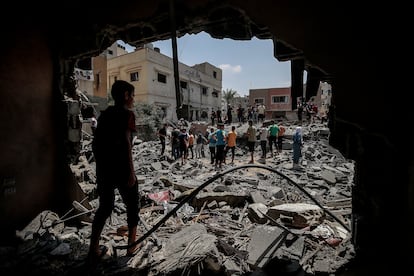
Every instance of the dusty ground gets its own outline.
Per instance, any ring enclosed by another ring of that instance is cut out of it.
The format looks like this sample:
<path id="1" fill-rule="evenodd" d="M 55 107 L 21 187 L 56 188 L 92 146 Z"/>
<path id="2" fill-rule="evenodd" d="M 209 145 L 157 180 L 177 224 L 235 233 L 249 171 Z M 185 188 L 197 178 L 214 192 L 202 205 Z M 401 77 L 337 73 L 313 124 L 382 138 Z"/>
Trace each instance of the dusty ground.
<path id="1" fill-rule="evenodd" d="M 353 164 L 344 158 L 327 144 L 327 132 L 323 125 L 315 124 L 304 126 L 304 144 L 301 170 L 292 170 L 291 134 L 295 124 L 286 124 L 287 130 L 283 152 L 273 157 L 261 158 L 260 146 L 256 147 L 255 160 L 257 165 L 269 167 L 281 173 L 284 177 L 262 168 L 245 168 L 251 157 L 244 147 L 237 149 L 234 163 L 229 165 L 230 157 L 220 170 L 210 163 L 209 148 L 205 147 L 206 158 L 190 159 L 183 166 L 179 161 L 171 160 L 168 145 L 166 156 L 159 158 L 160 147 L 158 141 L 137 142 L 134 148 L 136 174 L 140 182 L 140 191 L 142 198 L 140 237 L 166 216 L 172 215 L 146 239 L 141 251 L 134 257 L 125 257 L 125 250 L 115 248 L 126 244 L 127 237 L 122 229 L 126 226 L 125 208 L 121 200 L 117 198 L 114 212 L 104 229 L 102 243 L 110 249 L 93 275 L 197 275 L 273 275 L 276 270 L 278 275 L 333 275 L 340 270 L 352 259 L 353 249 L 350 243 L 350 233 L 343 229 L 350 225 L 350 199 L 353 176 Z M 45 210 L 18 234 L 20 241 L 16 247 L 0 247 L 1 264 L 0 269 L 1 275 L 71 275 L 88 274 L 84 264 L 90 236 L 90 216 L 84 215 L 82 220 L 70 219 L 70 215 L 59 216 L 52 212 Z M 89 198 L 82 204 L 90 215 L 97 206 L 93 157 L 87 152 L 78 164 L 73 164 L 72 168 L 81 188 Z M 175 214 L 169 213 L 189 194 L 209 179 L 220 176 L 212 183 L 204 188 L 191 200 L 184 204 Z M 283 214 L 284 220 L 278 215 L 273 218 L 264 217 L 260 213 L 274 214 L 278 206 L 288 206 L 294 210 Z M 269 243 L 288 232 L 287 240 L 272 248 Z M 304 211 L 296 208 L 304 202 L 319 211 Z M 166 201 L 153 200 L 156 195 L 168 196 Z M 246 125 L 237 128 L 239 135 L 245 131 Z M 288 214 L 299 220 L 287 220 Z M 266 255 L 270 248 L 273 255 Z"/>

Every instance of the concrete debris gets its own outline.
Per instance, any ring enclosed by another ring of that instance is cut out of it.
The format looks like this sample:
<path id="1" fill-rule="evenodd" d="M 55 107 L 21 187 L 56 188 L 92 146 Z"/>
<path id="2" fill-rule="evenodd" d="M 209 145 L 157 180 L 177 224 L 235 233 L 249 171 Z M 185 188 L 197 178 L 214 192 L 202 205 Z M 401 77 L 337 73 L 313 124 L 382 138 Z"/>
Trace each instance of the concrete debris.
<path id="1" fill-rule="evenodd" d="M 255 162 L 256 167 L 248 165 L 250 159 L 244 135 L 248 124 L 234 124 L 239 137 L 234 163 L 229 163 L 229 154 L 221 169 L 211 164 L 208 148 L 204 147 L 205 157 L 190 159 L 183 165 L 172 158 L 169 140 L 165 155 L 160 156 L 161 147 L 158 140 L 150 141 L 135 140 L 133 151 L 141 201 L 139 236 L 143 235 L 172 211 L 184 200 L 189 200 L 184 204 L 146 239 L 138 253 L 132 257 L 126 256 L 126 250 L 119 250 L 115 247 L 127 244 L 127 235 L 125 206 L 117 193 L 113 213 L 106 223 L 100 243 L 109 249 L 98 268 L 98 275 L 182 275 L 259 275 L 268 266 L 275 266 L 274 275 L 297 275 L 332 274 L 346 266 L 353 258 L 354 251 L 351 241 L 350 225 L 352 211 L 350 198 L 353 182 L 353 163 L 343 157 L 339 152 L 328 145 L 329 132 L 325 126 L 317 123 L 303 125 L 304 145 L 300 168 L 292 168 L 292 134 L 296 126 L 288 122 L 283 122 L 286 129 L 282 151 L 269 153 L 264 162 Z M 0 270 L 3 275 L 78 275 L 85 271 L 84 263 L 88 250 L 93 213 L 97 206 L 95 166 L 91 153 L 86 151 L 71 168 L 82 190 L 89 197 L 72 202 L 74 208 L 61 217 L 57 214 L 47 210 L 40 214 L 22 230 L 16 233 L 21 242 L 17 248 L 0 247 Z M 210 126 L 197 123 L 192 126 L 195 131 L 204 133 Z M 207 181 L 212 181 L 190 199 L 191 194 Z M 261 160 L 260 144 L 256 145 L 255 160 Z M 85 136 L 83 142 L 89 146 L 91 137 Z M 231 130 L 227 124 L 224 129 Z M 190 129 L 192 124 L 186 122 Z"/>

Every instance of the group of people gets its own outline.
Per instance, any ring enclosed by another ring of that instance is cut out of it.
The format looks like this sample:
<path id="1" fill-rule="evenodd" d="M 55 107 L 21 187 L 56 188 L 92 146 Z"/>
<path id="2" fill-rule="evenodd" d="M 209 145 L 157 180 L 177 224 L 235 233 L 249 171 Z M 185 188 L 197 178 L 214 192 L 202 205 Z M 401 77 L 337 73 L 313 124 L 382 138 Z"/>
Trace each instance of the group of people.
<path id="1" fill-rule="evenodd" d="M 240 104 L 236 111 L 237 113 L 238 122 L 240 123 L 244 123 L 247 121 L 252 120 L 254 124 L 259 123 L 263 123 L 265 119 L 266 108 L 264 104 L 262 102 L 261 104 L 257 104 L 247 108 L 247 118 L 245 115 L 245 111 Z"/>
<path id="2" fill-rule="evenodd" d="M 181 158 L 181 162 L 182 166 L 186 162 L 189 156 L 191 152 L 191 159 L 204 157 L 204 146 L 207 142 L 207 140 L 202 133 L 195 134 L 191 128 L 187 133 L 187 129 L 184 126 L 180 129 L 176 128 L 172 131 L 170 136 L 167 133 L 168 124 L 165 123 L 158 131 L 158 136 L 160 141 L 161 147 L 161 156 L 164 156 L 166 147 L 166 139 L 170 138 L 172 159 L 176 160 Z"/>
<path id="3" fill-rule="evenodd" d="M 121 80 L 116 80 L 111 87 L 111 94 L 116 104 L 102 111 L 97 121 L 92 147 L 96 163 L 97 191 L 99 198 L 99 204 L 92 223 L 92 230 L 87 261 L 88 267 L 93 269 L 109 249 L 100 245 L 99 241 L 106 221 L 114 209 L 115 192 L 117 188 L 127 209 L 128 244 L 127 255 L 133 256 L 142 245 L 137 243 L 137 227 L 139 220 L 139 200 L 138 185 L 132 155 L 133 138 L 136 131 L 135 116 L 132 110 L 134 102 L 134 86 L 128 82 Z M 193 147 L 196 142 L 195 153 L 196 158 L 204 157 L 202 149 L 204 144 L 208 144 L 210 153 L 211 163 L 220 168 L 226 161 L 226 154 L 231 151 L 231 162 L 234 163 L 237 133 L 234 125 L 229 132 L 224 130 L 224 123 L 220 122 L 216 130 L 212 127 L 206 138 L 203 134 L 199 132 L 195 137 L 191 129 L 187 134 L 186 128 L 176 129 L 172 132 L 172 153 L 175 158 L 181 157 L 181 163 L 184 164 L 190 151 L 192 159 L 194 156 Z M 266 157 L 267 142 L 268 140 L 271 155 L 273 155 L 273 144 L 280 153 L 282 148 L 284 127 L 273 122 L 268 128 L 263 126 L 259 129 L 262 158 Z M 258 132 L 251 119 L 246 133 L 251 159 L 249 163 L 254 163 L 254 153 Z M 293 137 L 293 159 L 294 167 L 298 165 L 301 156 L 302 138 L 301 128 L 298 126 Z M 161 144 L 161 154 L 164 155 L 166 142 L 168 125 L 164 124 L 158 133 Z"/>
<path id="4" fill-rule="evenodd" d="M 255 123 L 259 123 L 265 121 L 265 117 L 266 107 L 262 102 L 261 104 L 257 104 L 251 107 L 248 107 L 247 112 L 247 118 L 245 115 L 245 110 L 240 106 L 236 109 L 237 121 L 240 123 L 244 123 L 249 120 L 251 120 Z M 211 121 L 211 125 L 223 123 L 229 125 L 233 123 L 233 107 L 229 104 L 227 106 L 227 110 L 223 117 L 221 109 L 212 110 L 210 116 Z"/>
<path id="5" fill-rule="evenodd" d="M 271 124 L 267 128 L 263 122 L 261 126 L 258 130 L 253 124 L 253 120 L 248 121 L 249 126 L 245 135 L 247 136 L 248 142 L 248 147 L 251 154 L 251 159 L 249 163 L 254 163 L 254 151 L 258 135 L 261 151 L 261 158 L 265 160 L 267 156 L 267 149 L 269 148 L 270 154 L 272 158 L 274 153 L 273 146 L 274 146 L 276 150 L 276 155 L 282 151 L 283 140 L 285 131 L 285 127 L 280 124 L 278 125 L 275 121 L 271 121 Z"/>
<path id="6" fill-rule="evenodd" d="M 212 110 L 210 117 L 212 126 L 213 125 L 215 125 L 215 123 L 220 124 L 222 123 L 227 124 L 231 124 L 233 119 L 233 114 L 232 116 L 233 111 L 233 107 L 229 104 L 227 106 L 227 110 L 223 119 L 222 112 L 220 109 L 220 108 L 215 111 L 216 110 Z"/>
<path id="7" fill-rule="evenodd" d="M 312 123 L 316 121 L 316 120 L 320 120 L 321 123 L 327 122 L 328 118 L 328 113 L 324 110 L 319 110 L 318 106 L 314 103 L 314 102 L 310 101 L 306 103 L 304 102 L 299 102 L 297 108 L 297 117 L 299 122 L 303 122 L 303 113 L 305 113 L 307 122 Z"/>
<path id="8" fill-rule="evenodd" d="M 226 157 L 228 152 L 231 151 L 231 163 L 234 163 L 235 150 L 236 146 L 237 132 L 236 134 L 235 126 L 232 126 L 231 131 L 228 132 L 224 130 L 224 124 L 220 122 L 216 130 L 212 127 L 209 131 L 207 141 L 208 139 L 209 150 L 210 154 L 211 164 L 214 164 L 216 167 L 221 168 L 223 163 L 226 164 Z"/>
<path id="9" fill-rule="evenodd" d="M 170 136 L 172 157 L 175 161 L 180 158 L 183 165 L 189 157 L 191 152 L 191 159 L 196 158 L 204 158 L 205 156 L 204 146 L 208 145 L 210 155 L 211 163 L 220 168 L 222 164 L 226 162 L 226 156 L 229 151 L 231 154 L 231 162 L 234 162 L 236 143 L 237 135 L 235 126 L 232 126 L 231 131 L 228 132 L 224 130 L 224 123 L 217 123 L 217 129 L 212 128 L 205 134 L 199 132 L 195 135 L 191 129 L 187 132 L 186 128 L 179 129 L 175 128 L 171 133 L 171 138 Z M 167 131 L 168 124 L 164 124 L 158 131 L 158 136 L 160 140 L 161 148 L 161 156 L 165 155 L 166 143 L 166 139 L 168 138 Z"/>
<path id="10" fill-rule="evenodd" d="M 205 157 L 204 150 L 204 145 L 208 145 L 211 163 L 220 168 L 224 162 L 225 165 L 227 153 L 231 151 L 231 162 L 234 163 L 237 136 L 236 127 L 233 125 L 230 132 L 224 131 L 224 123 L 217 123 L 217 129 L 212 128 L 205 134 L 199 133 L 195 135 L 191 129 L 187 134 L 186 128 L 178 129 L 174 129 L 171 134 L 171 147 L 172 157 L 176 160 L 181 158 L 181 164 L 185 163 L 190 153 L 193 160 L 194 157 L 198 159 Z M 249 163 L 254 163 L 254 156 L 257 140 L 261 149 L 261 158 L 265 161 L 269 152 L 271 157 L 282 152 L 283 141 L 286 127 L 273 121 L 267 127 L 263 122 L 260 128 L 256 128 L 252 120 L 249 120 L 247 131 L 243 134 L 247 139 L 247 145 L 250 155 L 250 159 Z M 300 127 L 295 132 L 293 139 L 293 163 L 294 168 L 298 168 L 298 163 L 301 156 L 302 136 Z M 158 135 L 161 143 L 161 155 L 163 156 L 165 152 L 168 125 L 164 124 L 158 131 Z"/>

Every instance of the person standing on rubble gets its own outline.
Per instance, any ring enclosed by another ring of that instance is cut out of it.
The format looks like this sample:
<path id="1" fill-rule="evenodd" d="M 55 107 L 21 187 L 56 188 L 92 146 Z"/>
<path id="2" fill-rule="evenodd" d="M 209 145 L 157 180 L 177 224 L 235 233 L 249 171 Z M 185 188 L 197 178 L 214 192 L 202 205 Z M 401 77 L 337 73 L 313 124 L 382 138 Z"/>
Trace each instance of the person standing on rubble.
<path id="1" fill-rule="evenodd" d="M 187 155 L 189 155 L 191 151 L 191 159 L 194 159 L 194 152 L 193 147 L 194 149 L 194 144 L 195 138 L 194 133 L 192 129 L 190 129 L 188 135 L 188 146 Z"/>
<path id="2" fill-rule="evenodd" d="M 88 255 L 87 260 L 87 264 L 92 268 L 96 266 L 98 261 L 106 254 L 107 248 L 99 245 L 100 237 L 106 221 L 114 209 L 115 191 L 117 188 L 126 206 L 128 230 L 128 245 L 134 244 L 136 240 L 137 228 L 139 220 L 139 199 L 137 179 L 135 173 L 132 155 L 132 144 L 133 136 L 136 131 L 135 118 L 134 112 L 130 110 L 133 106 L 134 100 L 134 86 L 127 82 L 122 80 L 118 80 L 112 85 L 111 92 L 115 105 L 109 107 L 103 111 L 98 119 L 98 124 L 92 146 L 96 162 L 97 190 L 99 198 L 99 206 L 95 213 L 92 225 L 92 230 Z M 141 244 L 139 244 L 127 249 L 127 255 L 133 255 L 139 248 Z"/>
<path id="3" fill-rule="evenodd" d="M 216 138 L 216 146 L 215 163 L 215 167 L 217 167 L 217 166 L 221 169 L 223 161 L 224 162 L 225 161 L 224 156 L 224 151 L 226 144 L 226 133 L 224 129 L 224 123 L 218 123 L 218 125 L 217 129 L 214 134 Z"/>
<path id="4" fill-rule="evenodd" d="M 249 119 L 248 124 L 249 126 L 245 135 L 247 138 L 247 143 L 250 154 L 250 159 L 249 164 L 253 164 L 254 162 L 254 153 L 256 145 L 257 135 L 257 130 L 255 126 L 253 125 L 253 121 Z"/>
<path id="5" fill-rule="evenodd" d="M 180 156 L 181 158 L 179 146 L 179 141 L 178 137 L 180 133 L 179 129 L 178 128 L 174 128 L 171 134 L 171 142 L 172 158 L 175 160 L 177 160 Z"/>
<path id="6" fill-rule="evenodd" d="M 202 153 L 202 150 L 204 146 L 205 143 L 206 145 L 208 141 L 201 132 L 199 132 L 195 140 L 196 140 L 196 144 L 195 153 L 197 159 L 204 157 Z"/>
<path id="7" fill-rule="evenodd" d="M 209 144 L 209 148 L 210 154 L 211 164 L 213 164 L 215 163 L 216 155 L 216 140 L 217 140 L 215 136 L 215 131 L 213 127 L 210 130 L 210 132 L 207 139 Z"/>
<path id="8" fill-rule="evenodd" d="M 95 133 L 97 126 L 97 120 L 94 114 L 91 118 L 91 128 L 92 134 L 94 137 Z"/>
<path id="9" fill-rule="evenodd" d="M 262 125 L 259 130 L 260 144 L 262 154 L 261 157 L 264 161 L 264 163 L 266 158 L 267 152 L 267 142 L 269 138 L 269 131 L 267 127 L 266 127 L 264 123 L 262 123 Z"/>
<path id="10" fill-rule="evenodd" d="M 281 153 L 282 152 L 283 142 L 284 135 L 285 131 L 286 130 L 284 126 L 279 123 L 278 128 L 279 126 L 279 131 L 277 137 L 277 147 L 278 153 Z"/>
<path id="11" fill-rule="evenodd" d="M 276 150 L 276 155 L 278 152 L 278 146 L 277 142 L 278 136 L 280 130 L 279 127 L 274 120 L 272 120 L 268 130 L 269 130 L 269 149 L 271 157 L 273 157 L 273 145 L 275 146 Z"/>
<path id="12" fill-rule="evenodd" d="M 224 161 L 225 161 L 227 153 L 227 152 L 231 151 L 231 164 L 235 163 L 234 162 L 235 153 L 236 143 L 237 136 L 236 127 L 233 125 L 230 132 L 227 133 L 227 138 L 226 136 L 227 144 L 224 156 Z"/>
<path id="13" fill-rule="evenodd" d="M 164 123 L 162 127 L 158 130 L 158 135 L 160 140 L 161 146 L 161 156 L 164 156 L 166 146 L 167 130 L 168 124 L 166 123 Z"/>
<path id="14" fill-rule="evenodd" d="M 179 148 L 181 159 L 181 165 L 185 165 L 183 164 L 187 161 L 188 155 L 188 149 L 189 143 L 188 145 L 189 135 L 184 127 L 183 129 L 182 127 L 181 131 L 178 136 L 179 144 Z"/>
<path id="15" fill-rule="evenodd" d="M 299 161 L 300 157 L 302 157 L 301 149 L 302 147 L 302 128 L 300 127 L 296 127 L 295 132 L 292 138 L 293 138 L 293 169 L 300 169 Z"/>

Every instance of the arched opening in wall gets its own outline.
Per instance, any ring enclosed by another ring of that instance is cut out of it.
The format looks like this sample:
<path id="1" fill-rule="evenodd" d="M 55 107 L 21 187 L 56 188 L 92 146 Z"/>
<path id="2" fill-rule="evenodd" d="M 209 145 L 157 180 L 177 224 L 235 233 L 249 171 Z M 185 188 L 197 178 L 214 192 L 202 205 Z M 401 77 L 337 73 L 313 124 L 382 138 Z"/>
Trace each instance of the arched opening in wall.
<path id="1" fill-rule="evenodd" d="M 261 170 L 250 169 L 237 174 L 225 175 L 230 181 L 225 183 L 233 193 L 230 198 L 240 196 L 239 186 L 247 196 L 243 206 L 234 206 L 222 198 L 222 208 L 212 200 L 206 200 L 203 208 L 190 205 L 201 216 L 222 216 L 227 206 L 238 214 L 224 222 L 218 219 L 212 227 L 210 220 L 201 221 L 213 233 L 214 227 L 227 228 L 229 221 L 236 224 L 242 233 L 248 226 L 252 229 L 243 241 L 225 234 L 220 234 L 220 239 L 235 251 L 247 253 L 234 264 L 244 273 L 257 269 L 271 270 L 275 268 L 283 272 L 293 268 L 299 273 L 338 273 L 352 260 L 354 250 L 351 241 L 351 191 L 353 184 L 353 162 L 344 158 L 341 153 L 328 144 L 329 130 L 326 121 L 318 115 L 323 106 L 329 106 L 329 99 L 321 96 L 332 92 L 328 83 L 321 83 L 315 96 L 307 97 L 306 92 L 307 71 L 303 73 L 304 92 L 300 101 L 303 108 L 302 118 L 297 109 L 292 109 L 290 62 L 278 62 L 273 55 L 273 41 L 254 39 L 247 41 L 237 41 L 229 39 L 214 39 L 204 32 L 197 35 L 185 35 L 178 39 L 178 68 L 182 107 L 189 123 L 196 120 L 190 116 L 199 113 L 221 110 L 225 123 L 225 131 L 230 132 L 233 125 L 237 134 L 243 136 L 249 128 L 246 120 L 238 120 L 238 108 L 242 109 L 241 117 L 252 120 L 257 132 L 257 141 L 254 153 L 254 162 L 280 170 L 286 177 L 304 189 L 296 189 L 286 180 L 269 176 Z M 112 56 L 107 62 L 108 92 L 112 82 L 120 78 L 134 84 L 140 104 L 163 105 L 163 113 L 169 122 L 177 122 L 175 115 L 175 96 L 172 46 L 169 39 L 146 44 L 138 49 L 120 41 L 115 42 L 115 47 L 121 44 L 122 54 Z M 195 185 L 209 177 L 211 169 L 210 155 L 206 146 L 204 156 L 188 162 L 200 168 L 199 177 L 185 180 L 189 175 L 179 166 L 174 166 L 171 177 L 178 177 L 188 185 Z M 135 156 L 137 168 L 149 166 L 158 154 L 159 146 L 157 139 L 135 144 L 140 154 Z M 249 162 L 250 153 L 247 148 L 237 146 L 234 161 L 230 151 L 226 157 L 228 163 L 223 165 L 223 170 Z M 269 138 L 273 120 L 280 132 L 283 126 L 283 137 L 280 143 L 272 140 L 271 148 Z M 294 139 L 298 127 L 301 127 L 300 155 L 297 163 L 292 162 L 298 149 Z M 148 193 L 162 192 L 164 187 L 155 188 L 145 180 L 141 184 Z M 136 172 L 141 179 L 151 179 L 155 175 L 147 170 Z M 208 129 L 212 126 L 216 131 L 217 116 L 214 125 L 209 116 L 204 120 Z M 259 107 L 262 103 L 265 107 L 264 120 L 259 120 Z M 228 106 L 232 108 L 232 120 L 228 121 Z M 283 229 L 266 236 L 263 231 L 269 233 L 270 229 Z M 166 159 L 171 161 L 171 154 L 168 148 Z M 272 188 L 264 188 L 263 183 L 269 183 Z M 266 141 L 263 152 L 261 146 L 261 141 Z M 140 118 L 147 119 L 145 111 Z M 254 252 L 247 248 L 256 248 Z M 148 160 L 143 156 L 151 156 Z"/>
<path id="2" fill-rule="evenodd" d="M 62 93 L 73 94 L 71 75 L 73 59 L 93 55 L 105 49 L 119 38 L 139 47 L 162 39 L 205 31 L 214 37 L 241 40 L 276 38 L 275 45 L 277 50 L 274 54 L 279 61 L 290 61 L 296 73 L 292 87 L 296 97 L 302 94 L 304 68 L 316 80 L 332 77 L 334 107 L 331 113 L 329 142 L 349 158 L 356 160 L 355 173 L 355 185 L 352 190 L 353 239 L 358 250 L 359 267 L 381 271 L 411 257 L 399 249 L 395 239 L 385 237 L 397 233 L 404 237 L 405 244 L 414 243 L 406 225 L 412 217 L 412 162 L 407 150 L 411 146 L 400 142 L 399 136 L 383 127 L 406 117 L 407 109 L 389 100 L 393 85 L 386 76 L 395 71 L 381 61 L 382 54 L 391 52 L 401 44 L 395 43 L 393 32 L 405 26 L 404 22 L 383 21 L 383 14 L 389 13 L 383 6 L 370 20 L 366 20 L 366 11 L 351 4 L 338 6 L 332 1 L 222 1 L 156 0 L 152 1 L 123 1 L 121 5 L 96 5 L 90 1 L 78 6 L 71 1 L 62 1 L 46 10 L 37 4 L 25 6 L 28 13 L 21 17 L 22 7 L 17 4 L 8 8 L 8 13 L 19 19 L 14 25 L 4 16 L 2 35 L 4 39 L 1 73 L 3 128 L 6 134 L 1 141 L 3 155 L 2 166 L 4 198 L 1 210 L 3 240 L 9 242 L 10 237 L 43 209 L 57 210 L 63 214 L 72 207 L 72 198 L 78 194 L 70 192 L 73 176 L 68 168 L 66 148 L 61 143 L 68 137 L 75 149 L 68 154 L 76 154 L 79 135 L 78 112 L 78 104 L 62 107 Z M 344 181 L 340 174 L 334 178 L 317 166 L 305 175 L 316 177 L 313 184 L 326 187 L 322 194 L 337 192 L 329 181 Z M 159 88 L 166 87 L 165 82 L 169 76 L 168 72 L 154 69 L 152 79 L 136 73 L 138 68 L 130 67 L 126 79 L 160 82 Z M 150 165 L 138 163 L 149 179 L 153 170 L 162 173 L 169 163 L 177 173 L 182 170 L 171 163 L 153 161 Z M 95 81 L 100 97 L 107 95 L 107 78 L 98 76 Z M 220 90 L 210 92 L 208 83 L 202 83 L 201 95 L 220 95 Z M 88 173 L 74 174 L 80 180 L 94 178 Z M 197 115 L 208 122 L 209 114 L 207 108 Z M 184 81 L 177 96 L 184 99 L 186 89 Z M 317 152 L 303 151 L 312 158 L 322 156 Z M 183 113 L 190 117 L 193 106 L 188 105 Z M 157 149 L 156 144 L 146 144 L 142 149 Z M 109 82 L 119 77 L 115 72 L 111 72 Z M 166 106 L 167 117 L 176 112 Z M 199 171 L 193 171 L 190 178 L 197 179 Z M 158 178 L 153 181 L 155 188 L 162 184 Z M 322 258 L 312 258 L 315 262 L 323 265 Z M 397 60 L 393 55 L 386 62 Z M 137 95 L 137 102 L 146 100 Z M 299 179 L 304 176 L 298 172 L 295 176 Z M 284 98 L 275 98 L 278 103 Z M 72 117 L 66 117 L 66 110 Z M 333 152 L 332 161 L 337 158 Z M 35 262 L 41 265 L 48 262 Z"/>

